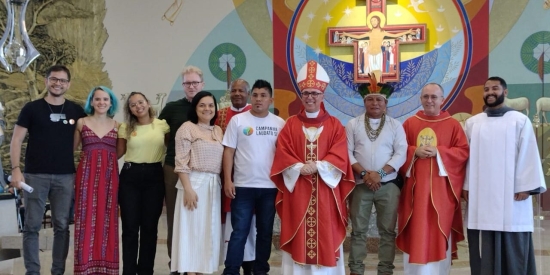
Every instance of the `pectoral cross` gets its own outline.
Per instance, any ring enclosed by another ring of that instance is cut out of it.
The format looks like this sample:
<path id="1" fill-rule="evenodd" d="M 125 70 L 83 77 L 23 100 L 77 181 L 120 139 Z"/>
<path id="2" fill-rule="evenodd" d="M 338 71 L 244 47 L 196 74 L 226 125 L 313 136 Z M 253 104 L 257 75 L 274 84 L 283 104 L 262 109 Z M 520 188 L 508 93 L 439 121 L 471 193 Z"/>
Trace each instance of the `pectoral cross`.
<path id="1" fill-rule="evenodd" d="M 313 150 L 316 149 L 317 145 L 316 145 L 312 143 L 309 144 L 305 146 L 310 150 L 310 153 L 313 153 Z"/>

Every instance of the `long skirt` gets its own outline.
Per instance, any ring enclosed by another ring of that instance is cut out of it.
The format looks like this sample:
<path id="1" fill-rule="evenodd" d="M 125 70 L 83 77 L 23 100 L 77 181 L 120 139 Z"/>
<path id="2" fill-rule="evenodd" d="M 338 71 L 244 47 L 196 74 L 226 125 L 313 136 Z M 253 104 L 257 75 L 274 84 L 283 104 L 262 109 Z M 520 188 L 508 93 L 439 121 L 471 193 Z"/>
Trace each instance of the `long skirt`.
<path id="1" fill-rule="evenodd" d="M 191 185 L 198 197 L 197 208 L 191 211 L 184 207 L 184 192 L 182 184 L 178 181 L 176 188 L 178 189 L 176 200 L 174 218 L 172 244 L 171 271 L 186 272 L 212 273 L 218 271 L 219 265 L 221 242 L 221 181 L 218 174 L 192 171 L 189 175 Z"/>

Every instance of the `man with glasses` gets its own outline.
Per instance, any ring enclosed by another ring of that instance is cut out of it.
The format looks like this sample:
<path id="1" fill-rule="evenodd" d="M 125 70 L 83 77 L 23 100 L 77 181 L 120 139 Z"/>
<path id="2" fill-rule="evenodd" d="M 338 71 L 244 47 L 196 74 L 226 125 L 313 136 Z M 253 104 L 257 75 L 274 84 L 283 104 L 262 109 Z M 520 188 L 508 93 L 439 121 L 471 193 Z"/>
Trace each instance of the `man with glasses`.
<path id="1" fill-rule="evenodd" d="M 253 106 L 247 103 L 250 95 L 250 87 L 248 82 L 243 79 L 236 79 L 231 83 L 230 90 L 230 94 L 231 106 L 218 110 L 218 117 L 215 124 L 221 127 L 224 134 L 232 117 L 238 114 L 249 111 Z M 251 275 L 255 257 L 256 235 L 255 218 L 253 214 L 250 231 L 246 240 L 246 244 L 244 250 L 244 258 L 241 266 L 243 270 L 243 275 Z M 231 223 L 231 199 L 226 196 L 222 196 L 222 211 L 223 235 L 224 241 L 222 251 L 223 255 L 222 259 L 225 261 L 226 254 L 231 234 L 233 230 Z"/>
<path id="2" fill-rule="evenodd" d="M 315 61 L 309 61 L 299 72 L 297 78 L 302 97 L 303 108 L 297 115 L 289 118 L 278 137 L 275 158 L 271 171 L 271 177 L 279 190 L 276 200 L 276 208 L 281 221 L 280 243 L 282 252 L 282 274 L 345 274 L 342 244 L 346 236 L 347 216 L 346 199 L 355 186 L 353 174 L 348 156 L 346 134 L 341 122 L 326 111 L 323 105 L 324 93 L 329 83 L 329 77 L 325 70 Z"/>
<path id="3" fill-rule="evenodd" d="M 405 274 L 414 274 L 423 275 L 436 274 L 441 275 L 450 274 L 451 259 L 457 259 L 457 242 L 464 240 L 462 217 L 460 202 L 460 198 L 465 177 L 466 163 L 469 153 L 469 146 L 462 127 L 458 121 L 451 117 L 449 113 L 440 109 L 444 101 L 442 86 L 435 83 L 429 83 L 423 87 L 420 98 L 423 108 L 412 117 L 406 120 L 403 125 L 408 145 L 406 160 L 401 169 L 406 178 L 404 186 L 401 191 L 401 195 L 398 213 L 398 234 L 396 240 L 397 247 L 404 252 L 404 268 Z"/>
<path id="4" fill-rule="evenodd" d="M 191 102 L 194 96 L 203 89 L 204 85 L 202 70 L 194 66 L 186 66 L 182 72 L 182 86 L 186 96 L 182 99 L 167 103 L 161 112 L 158 118 L 166 121 L 170 127 L 170 138 L 167 145 L 167 150 L 163 168 L 164 172 L 165 192 L 165 200 L 167 216 L 167 242 L 168 256 L 171 257 L 173 226 L 173 221 L 176 197 L 177 193 L 176 184 L 178 180 L 178 175 L 174 173 L 175 163 L 175 139 L 176 133 L 182 124 L 188 120 L 187 114 L 191 106 Z"/>
<path id="5" fill-rule="evenodd" d="M 46 200 L 50 200 L 54 236 L 51 273 L 55 275 L 64 273 L 70 239 L 69 224 L 71 207 L 73 203 L 74 191 L 74 177 L 75 169 L 73 153 L 73 144 L 76 121 L 80 118 L 86 116 L 82 107 L 75 103 L 64 98 L 64 94 L 69 90 L 71 77 L 69 69 L 61 65 L 56 65 L 49 68 L 46 74 L 45 85 L 47 89 L 46 97 L 28 103 L 22 108 L 13 131 L 10 149 L 12 172 L 12 187 L 21 188 L 20 183 L 24 182 L 35 189 L 32 193 L 25 191 L 24 198 L 25 212 L 25 219 L 23 233 L 23 256 L 27 275 L 40 274 L 39 247 L 39 234 L 46 205 Z M 25 171 L 24 175 L 20 164 L 22 144 L 28 132 L 29 136 L 25 156 Z"/>
<path id="6" fill-rule="evenodd" d="M 349 158 L 355 173 L 356 185 L 351 195 L 350 202 L 350 215 L 352 227 L 351 238 L 351 247 L 348 262 L 350 269 L 350 275 L 364 274 L 365 266 L 363 262 L 367 255 L 367 235 L 373 204 L 376 209 L 376 223 L 380 237 L 378 253 L 378 274 L 392 274 L 394 269 L 397 210 L 400 193 L 400 189 L 397 172 L 405 161 L 407 150 L 407 143 L 402 125 L 399 121 L 386 115 L 387 94 L 374 90 L 378 87 L 369 87 L 373 91 L 364 96 L 365 113 L 349 121 L 346 128 Z"/>

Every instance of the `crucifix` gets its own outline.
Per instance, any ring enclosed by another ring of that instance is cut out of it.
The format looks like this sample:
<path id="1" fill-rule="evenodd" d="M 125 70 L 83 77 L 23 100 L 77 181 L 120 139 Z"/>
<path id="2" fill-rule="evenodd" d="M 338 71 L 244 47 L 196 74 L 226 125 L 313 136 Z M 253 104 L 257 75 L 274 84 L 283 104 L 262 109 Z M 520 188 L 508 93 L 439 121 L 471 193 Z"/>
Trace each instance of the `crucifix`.
<path id="1" fill-rule="evenodd" d="M 387 25 L 386 8 L 386 0 L 366 0 L 366 26 L 336 27 L 328 28 L 328 46 L 349 47 L 353 46 L 354 64 L 354 83 L 369 83 L 370 74 L 374 74 L 378 82 L 397 82 L 400 80 L 399 69 L 400 53 L 399 46 L 403 44 L 412 44 L 425 43 L 426 39 L 426 24 Z"/>

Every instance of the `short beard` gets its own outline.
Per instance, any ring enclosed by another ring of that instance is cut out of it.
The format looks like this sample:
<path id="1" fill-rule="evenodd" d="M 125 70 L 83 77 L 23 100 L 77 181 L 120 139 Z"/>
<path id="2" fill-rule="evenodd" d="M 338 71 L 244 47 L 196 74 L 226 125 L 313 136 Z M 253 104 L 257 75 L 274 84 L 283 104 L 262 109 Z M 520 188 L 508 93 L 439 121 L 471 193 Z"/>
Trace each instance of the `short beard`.
<path id="1" fill-rule="evenodd" d="M 58 94 L 51 92 L 48 88 L 48 94 L 54 97 L 63 97 L 65 93 L 66 92 L 60 93 L 62 94 Z"/>
<path id="2" fill-rule="evenodd" d="M 503 92 L 501 95 L 496 98 L 495 102 L 491 103 L 488 103 L 487 98 L 488 97 L 485 97 L 483 98 L 484 102 L 487 107 L 495 107 L 503 103 L 504 103 L 505 97 L 505 96 Z"/>

